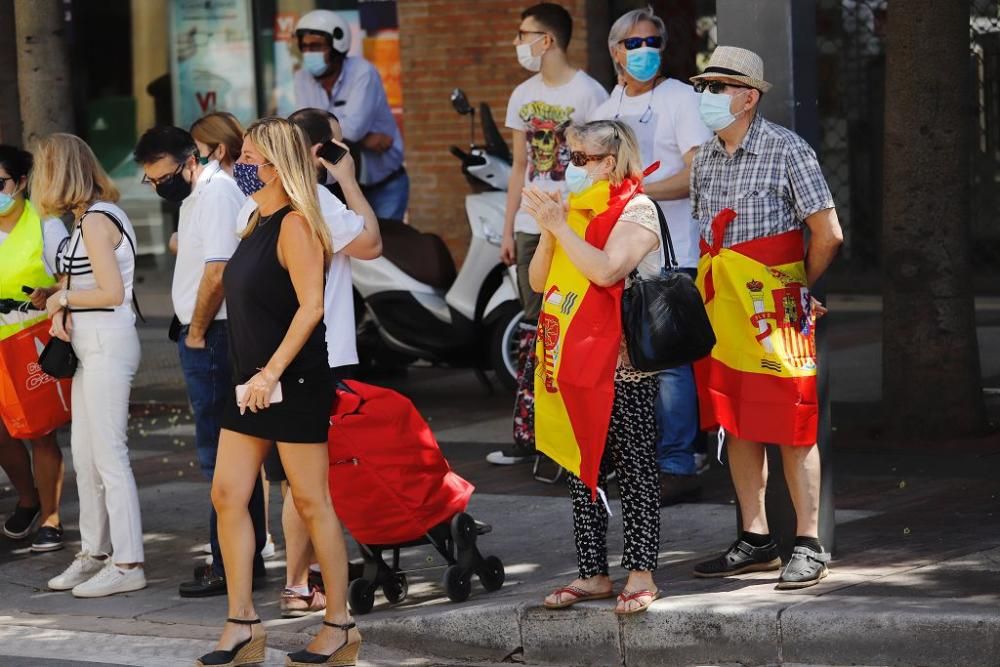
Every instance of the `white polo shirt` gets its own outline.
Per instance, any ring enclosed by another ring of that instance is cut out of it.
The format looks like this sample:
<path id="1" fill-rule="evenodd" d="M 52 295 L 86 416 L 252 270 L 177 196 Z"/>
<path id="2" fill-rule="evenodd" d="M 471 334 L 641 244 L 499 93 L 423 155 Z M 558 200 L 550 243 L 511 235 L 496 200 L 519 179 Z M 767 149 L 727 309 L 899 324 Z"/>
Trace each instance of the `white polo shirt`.
<path id="1" fill-rule="evenodd" d="M 327 272 L 324 293 L 324 317 L 329 367 L 334 368 L 357 364 L 358 360 L 350 259 L 341 251 L 363 232 L 364 218 L 350 210 L 335 196 L 322 186 L 316 186 L 321 212 L 330 232 L 334 254 Z M 246 227 L 253 212 L 258 206 L 252 197 L 247 199 L 238 216 L 237 229 L 240 233 Z"/>
<path id="2" fill-rule="evenodd" d="M 236 226 L 238 214 L 246 199 L 232 177 L 222 169 L 216 160 L 204 166 L 191 194 L 181 203 L 178 231 L 178 247 L 171 294 L 175 313 L 183 325 L 190 325 L 195 308 L 199 286 L 204 273 L 205 265 L 210 262 L 228 262 L 239 243 Z M 216 314 L 214 320 L 226 320 L 226 308 L 224 302 Z"/>

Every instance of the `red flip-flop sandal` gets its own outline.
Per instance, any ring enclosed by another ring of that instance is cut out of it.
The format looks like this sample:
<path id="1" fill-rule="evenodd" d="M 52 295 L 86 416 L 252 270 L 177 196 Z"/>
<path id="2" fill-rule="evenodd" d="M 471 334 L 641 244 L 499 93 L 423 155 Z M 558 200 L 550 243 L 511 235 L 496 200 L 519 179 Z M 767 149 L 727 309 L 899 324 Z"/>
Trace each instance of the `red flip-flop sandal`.
<path id="1" fill-rule="evenodd" d="M 642 590 L 634 592 L 628 592 L 624 590 L 617 597 L 618 603 L 624 605 L 631 601 L 636 601 L 640 598 L 648 596 L 650 599 L 645 603 L 634 609 L 627 609 L 619 610 L 616 606 L 615 613 L 619 615 L 628 615 L 645 612 L 660 596 L 660 590 L 651 591 L 647 590 Z"/>
<path id="2" fill-rule="evenodd" d="M 560 609 L 569 607 L 577 603 L 589 600 L 601 600 L 610 598 L 614 595 L 613 590 L 597 593 L 590 592 L 577 587 L 567 586 L 555 590 L 550 595 L 559 596 L 561 599 L 564 594 L 571 596 L 569 599 L 563 599 L 559 602 L 554 604 L 543 602 L 544 607 L 550 609 Z"/>

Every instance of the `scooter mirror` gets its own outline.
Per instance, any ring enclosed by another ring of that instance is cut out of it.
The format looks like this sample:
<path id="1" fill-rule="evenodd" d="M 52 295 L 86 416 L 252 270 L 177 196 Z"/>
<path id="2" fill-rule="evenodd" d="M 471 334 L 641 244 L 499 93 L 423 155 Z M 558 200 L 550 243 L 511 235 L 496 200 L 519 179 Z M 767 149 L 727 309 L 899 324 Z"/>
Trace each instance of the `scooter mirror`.
<path id="1" fill-rule="evenodd" d="M 454 109 L 461 115 L 468 115 L 474 113 L 474 111 L 465 94 L 461 89 L 455 88 L 451 95 L 451 102 Z"/>

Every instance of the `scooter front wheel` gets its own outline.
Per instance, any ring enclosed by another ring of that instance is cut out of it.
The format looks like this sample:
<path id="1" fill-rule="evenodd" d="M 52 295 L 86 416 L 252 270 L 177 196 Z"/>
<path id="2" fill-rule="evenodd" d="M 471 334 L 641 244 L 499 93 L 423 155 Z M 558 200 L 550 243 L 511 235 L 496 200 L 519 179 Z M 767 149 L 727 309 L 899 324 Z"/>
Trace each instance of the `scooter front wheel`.
<path id="1" fill-rule="evenodd" d="M 516 389 L 518 365 L 518 340 L 519 326 L 523 318 L 524 313 L 520 303 L 516 301 L 509 301 L 498 307 L 495 314 L 491 317 L 492 323 L 489 347 L 489 357 L 490 365 L 495 372 L 498 380 L 505 389 L 512 391 Z"/>

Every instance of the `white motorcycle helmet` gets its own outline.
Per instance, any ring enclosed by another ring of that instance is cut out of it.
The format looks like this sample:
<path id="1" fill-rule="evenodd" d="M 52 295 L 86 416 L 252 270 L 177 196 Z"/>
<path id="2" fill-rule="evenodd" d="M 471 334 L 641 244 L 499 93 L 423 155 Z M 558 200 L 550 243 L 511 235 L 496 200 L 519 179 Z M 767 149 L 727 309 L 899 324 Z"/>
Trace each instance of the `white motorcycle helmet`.
<path id="1" fill-rule="evenodd" d="M 299 21 L 294 32 L 299 40 L 306 33 L 322 34 L 329 38 L 333 50 L 343 55 L 349 52 L 351 45 L 351 30 L 349 24 L 336 12 L 330 10 L 318 9 L 306 13 Z"/>

